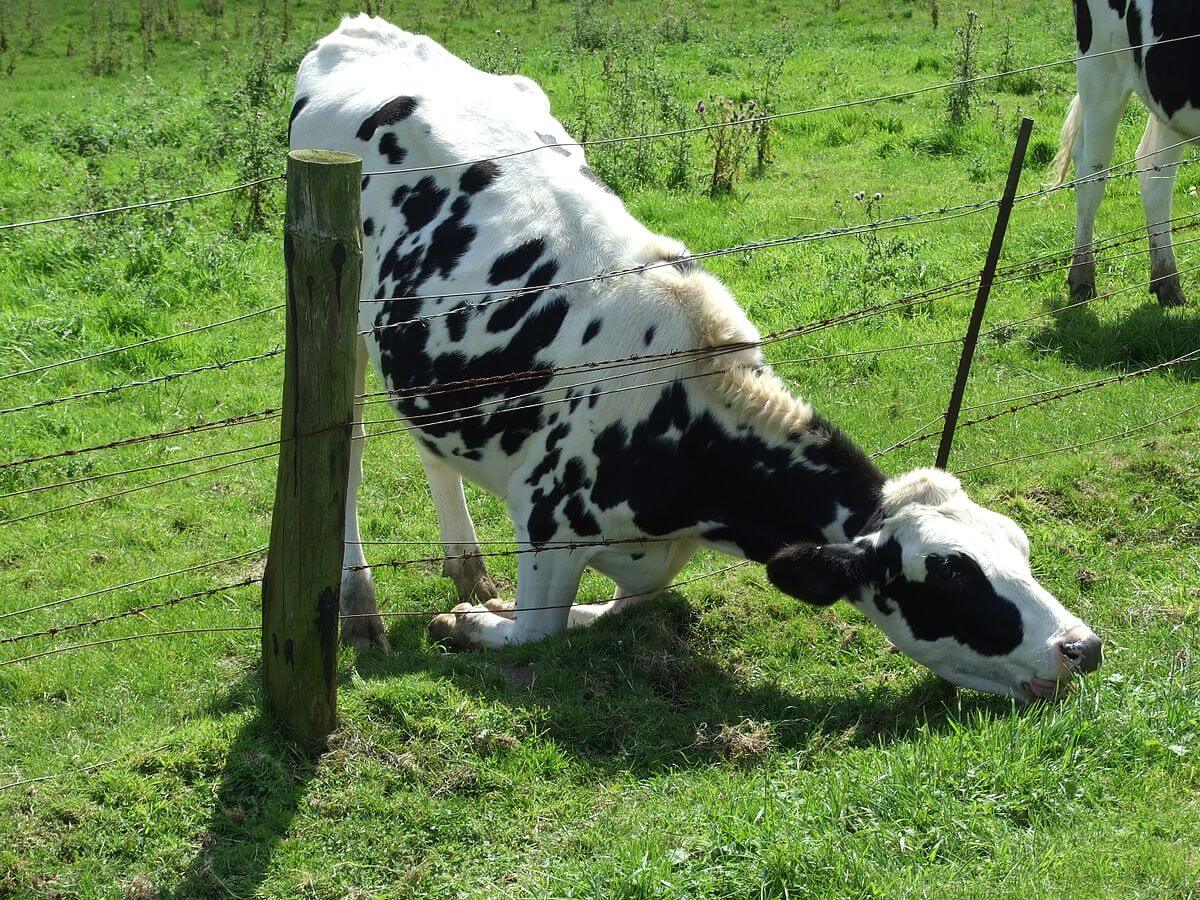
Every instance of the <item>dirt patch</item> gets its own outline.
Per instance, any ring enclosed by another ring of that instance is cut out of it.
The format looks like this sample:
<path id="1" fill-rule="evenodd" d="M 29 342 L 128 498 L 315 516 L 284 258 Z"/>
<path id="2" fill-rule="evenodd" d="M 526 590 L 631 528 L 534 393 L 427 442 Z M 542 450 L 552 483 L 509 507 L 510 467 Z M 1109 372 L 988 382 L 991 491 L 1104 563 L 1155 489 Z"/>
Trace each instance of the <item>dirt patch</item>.
<path id="1" fill-rule="evenodd" d="M 710 726 L 705 724 L 697 728 L 694 746 L 712 750 L 730 762 L 747 767 L 754 765 L 769 753 L 775 746 L 775 738 L 771 724 L 747 719 L 735 725 Z"/>

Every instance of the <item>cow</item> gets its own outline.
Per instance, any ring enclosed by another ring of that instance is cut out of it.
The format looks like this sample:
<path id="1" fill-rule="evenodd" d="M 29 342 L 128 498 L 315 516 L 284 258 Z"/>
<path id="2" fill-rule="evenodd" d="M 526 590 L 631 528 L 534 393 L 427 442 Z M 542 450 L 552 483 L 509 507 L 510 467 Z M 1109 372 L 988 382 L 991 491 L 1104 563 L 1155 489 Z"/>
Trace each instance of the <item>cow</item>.
<path id="1" fill-rule="evenodd" d="M 1193 61 L 1200 48 L 1200 29 L 1200 6 L 1189 0 L 1073 0 L 1079 58 L 1077 62 L 1078 93 L 1072 101 L 1061 131 L 1061 146 L 1054 162 L 1057 186 L 1064 183 L 1073 157 L 1077 179 L 1075 252 L 1067 281 L 1074 296 L 1085 300 L 1095 296 L 1095 257 L 1092 247 L 1094 222 L 1105 190 L 1105 178 L 1088 178 L 1110 166 L 1118 125 L 1131 94 L 1135 92 L 1151 112 L 1138 152 L 1139 181 L 1150 243 L 1150 288 L 1162 306 L 1184 305 L 1186 299 L 1180 283 L 1171 237 L 1171 200 L 1177 165 L 1188 142 L 1200 135 L 1200 71 Z"/>
<path id="2" fill-rule="evenodd" d="M 973 503 L 955 476 L 924 468 L 888 479 L 853 441 L 790 390 L 764 361 L 757 331 L 720 281 L 703 269 L 679 242 L 652 233 L 597 177 L 533 80 L 480 72 L 432 41 L 366 15 L 347 19 L 308 53 L 299 67 L 290 127 L 291 146 L 345 151 L 362 156 L 363 272 L 357 393 L 362 394 L 367 364 L 373 366 L 415 439 L 433 495 L 449 575 L 463 602 L 430 623 L 430 637 L 461 648 L 495 648 L 540 640 L 638 603 L 667 586 L 701 546 L 765 564 L 769 580 L 792 596 L 823 606 L 845 597 L 910 656 L 956 684 L 1014 698 L 1049 697 L 1102 661 L 1100 639 L 1034 579 L 1027 536 L 1011 519 Z M 345 641 L 360 649 L 387 648 L 356 515 L 364 444 L 361 405 L 356 409 L 341 591 Z M 519 553 L 516 602 L 500 600 L 484 565 L 463 489 L 464 477 L 505 500 Z M 571 605 L 588 566 L 616 582 L 612 601 Z M 588 365 L 623 359 L 625 365 L 589 376 Z"/>

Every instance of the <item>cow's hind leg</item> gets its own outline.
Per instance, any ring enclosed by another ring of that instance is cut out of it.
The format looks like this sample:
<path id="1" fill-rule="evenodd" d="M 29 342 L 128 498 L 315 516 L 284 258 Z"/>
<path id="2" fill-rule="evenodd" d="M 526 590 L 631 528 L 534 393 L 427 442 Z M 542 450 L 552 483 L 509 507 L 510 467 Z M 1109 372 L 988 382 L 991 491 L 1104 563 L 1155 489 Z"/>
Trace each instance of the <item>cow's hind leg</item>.
<path id="1" fill-rule="evenodd" d="M 366 561 L 361 538 L 357 508 L 357 494 L 362 481 L 362 458 L 365 441 L 365 430 L 362 425 L 362 401 L 360 397 L 364 391 L 367 356 L 365 344 L 360 338 L 358 342 L 354 416 L 352 431 L 350 468 L 346 499 L 344 533 L 343 571 L 341 582 L 341 634 L 343 642 L 361 651 L 374 649 L 387 650 L 389 645 L 381 619 L 378 615 L 373 577 Z"/>
<path id="2" fill-rule="evenodd" d="M 1187 302 L 1181 286 L 1172 244 L 1171 225 L 1171 203 L 1178 161 L 1182 158 L 1185 138 L 1165 125 L 1156 116 L 1151 115 L 1138 151 L 1140 172 L 1139 177 L 1142 200 L 1147 222 L 1150 248 L 1150 288 L 1162 306 L 1180 305 Z"/>
<path id="3" fill-rule="evenodd" d="M 437 458 L 422 449 L 421 456 L 431 489 L 439 526 L 445 559 L 443 563 L 443 575 L 452 579 L 461 600 L 468 602 L 482 602 L 497 596 L 497 592 L 489 577 L 482 557 L 473 521 L 466 504 L 462 478 Z"/>
<path id="4" fill-rule="evenodd" d="M 1103 59 L 1082 59 L 1078 68 L 1082 124 L 1074 145 L 1075 175 L 1080 182 L 1076 188 L 1076 226 L 1075 249 L 1068 281 L 1073 296 L 1086 300 L 1095 296 L 1095 275 L 1096 261 L 1093 246 L 1096 215 L 1105 192 L 1107 178 L 1094 176 L 1109 165 L 1112 158 L 1117 128 L 1129 96 L 1118 61 Z"/>
<path id="5" fill-rule="evenodd" d="M 436 616 L 428 626 L 431 639 L 462 649 L 483 649 L 534 642 L 564 631 L 586 562 L 578 550 L 550 549 L 542 552 L 521 554 L 518 564 L 517 600 L 511 613 L 497 613 L 488 605 L 459 604 L 449 613 Z"/>

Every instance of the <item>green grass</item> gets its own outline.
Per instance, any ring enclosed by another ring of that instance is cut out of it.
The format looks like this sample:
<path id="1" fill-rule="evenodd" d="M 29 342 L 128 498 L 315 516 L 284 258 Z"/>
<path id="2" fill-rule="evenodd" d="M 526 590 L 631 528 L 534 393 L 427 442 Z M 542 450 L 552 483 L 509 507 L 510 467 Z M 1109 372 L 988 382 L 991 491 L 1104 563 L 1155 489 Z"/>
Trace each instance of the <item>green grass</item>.
<path id="1" fill-rule="evenodd" d="M 1194 415 L 1128 440 L 964 475 L 976 499 L 1009 513 L 1030 532 L 1038 577 L 1106 639 L 1106 667 L 1062 705 L 1024 708 L 948 687 L 899 654 L 851 608 L 811 609 L 772 590 L 757 566 L 698 582 L 588 632 L 505 652 L 450 655 L 426 643 L 422 618 L 391 619 L 392 654 L 340 659 L 340 728 L 330 752 L 313 763 L 294 756 L 261 715 L 256 635 L 236 632 L 117 644 L 0 668 L 0 781 L 58 773 L 113 759 L 98 770 L 0 792 L 0 897 L 89 897 L 598 896 L 611 897 L 1182 897 L 1200 892 L 1200 675 L 1196 672 L 1200 567 L 1200 444 Z M 79 2 L 32 4 L 33 41 L 24 2 L 0 4 L 9 49 L 0 52 L 0 222 L 219 187 L 282 166 L 291 72 L 307 44 L 336 24 L 334 3 L 291 0 L 291 34 L 281 40 L 279 2 L 259 37 L 252 2 L 228 0 L 218 20 L 181 1 L 180 36 L 160 32 L 148 59 L 131 4 L 101 4 L 98 30 Z M 566 123 L 595 137 L 642 125 L 660 128 L 710 94 L 754 97 L 765 39 L 793 43 L 775 89 L 777 110 L 920 87 L 951 78 L 953 34 L 967 7 L 943 3 L 938 31 L 919 3 L 681 3 L 504 1 L 378 5 L 400 24 L 426 31 L 466 57 L 538 78 Z M 881 217 L 997 195 L 1020 113 L 1038 121 L 1023 191 L 1042 183 L 1074 78 L 1068 66 L 986 85 L 964 130 L 948 129 L 942 93 L 779 122 L 774 163 L 739 179 L 732 197 L 704 197 L 705 141 L 687 143 L 688 183 L 670 189 L 671 144 L 645 155 L 592 154 L 641 220 L 699 250 L 865 220 L 855 192 L 882 193 Z M 0 234 L 0 373 L 275 305 L 282 297 L 278 189 L 270 190 L 266 232 L 253 231 L 240 197 Z M 0 613 L 244 551 L 266 543 L 275 467 L 257 463 L 6 527 L 0 535 Z M 947 223 L 711 260 L 764 332 L 977 273 L 993 220 L 986 212 Z M 1118 296 L 984 340 L 967 394 L 971 404 L 1154 364 L 1200 346 L 1197 306 L 1164 312 L 1146 295 L 1147 261 L 1140 253 L 1101 263 L 1101 291 L 1130 287 Z M 102 398 L 0 417 L 4 460 L 205 421 L 277 404 L 281 361 L 273 359 Z M 943 410 L 956 353 L 946 347 L 781 367 L 794 386 L 871 451 L 891 444 Z M 961 432 L 951 464 L 960 469 L 1134 427 L 1194 402 L 1200 367 L 1189 366 L 1084 394 Z M 1 383 L 4 407 L 265 351 L 283 341 L 277 312 L 237 326 Z M 386 438 L 369 446 L 362 506 L 366 539 L 436 540 L 433 508 L 411 444 Z M 275 436 L 273 422 L 0 471 L 0 492 L 261 442 Z M 960 336 L 967 314 L 963 298 L 813 334 L 769 348 L 775 360 Z M 1067 8 L 1001 0 L 982 10 L 981 71 L 996 71 L 1007 30 L 1018 66 L 1072 55 L 1072 26 Z M 257 592 L 245 588 L 126 620 L 1 647 L 4 659 L 66 643 L 165 629 L 256 624 Z M 254 568 L 245 561 L 0 622 L 0 637 L 87 619 L 242 578 Z M 1009 264 L 1071 243 L 1073 198 L 1065 192 L 1015 210 L 1004 255 Z M 430 567 L 378 570 L 379 596 L 391 610 L 448 609 L 454 589 Z M 1061 271 L 995 289 L 988 325 L 1049 311 L 1067 301 Z M 1 519 L 159 479 L 169 469 L 0 501 Z M 1141 213 L 1134 183 L 1112 183 L 1098 234 L 1135 229 Z M 469 491 L 482 536 L 512 535 L 498 500 Z M 928 442 L 885 458 L 891 472 L 931 461 Z M 1128 113 L 1116 158 L 1134 155 L 1143 111 Z M 1175 214 L 1193 211 L 1197 172 L 1182 168 Z M 91 34 L 119 71 L 91 76 Z M 491 568 L 510 596 L 516 567 L 500 558 Z M 600 599 L 612 588 L 589 573 L 582 595 Z M 706 553 L 684 575 L 724 565 Z M 1196 266 L 1200 253 L 1181 247 L 1181 267 Z M 122 17 L 110 42 L 107 7 Z"/>

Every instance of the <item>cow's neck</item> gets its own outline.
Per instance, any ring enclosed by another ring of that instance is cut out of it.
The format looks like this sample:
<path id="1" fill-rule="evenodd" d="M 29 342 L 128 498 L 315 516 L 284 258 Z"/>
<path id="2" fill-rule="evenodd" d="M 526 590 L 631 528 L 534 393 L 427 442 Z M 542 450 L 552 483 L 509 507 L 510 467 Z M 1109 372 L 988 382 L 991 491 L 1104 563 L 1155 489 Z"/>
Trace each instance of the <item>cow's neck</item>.
<path id="1" fill-rule="evenodd" d="M 737 470 L 729 473 L 731 491 L 722 492 L 726 501 L 719 513 L 721 526 L 706 533 L 706 538 L 761 562 L 781 547 L 798 542 L 822 543 L 845 540 L 861 534 L 878 514 L 884 476 L 852 441 L 820 417 L 814 416 L 810 433 L 798 433 L 788 441 L 773 445 L 765 461 L 750 456 Z"/>
<path id="2" fill-rule="evenodd" d="M 704 463 L 700 468 L 707 481 L 696 488 L 709 496 L 707 512 L 718 525 L 704 532 L 705 539 L 761 562 L 777 550 L 790 543 L 843 541 L 863 533 L 878 513 L 885 476 L 847 436 L 794 395 L 769 369 L 741 368 L 701 391 L 711 403 L 710 413 L 692 421 L 708 445 Z M 721 425 L 712 430 L 701 423 L 706 417 Z"/>

